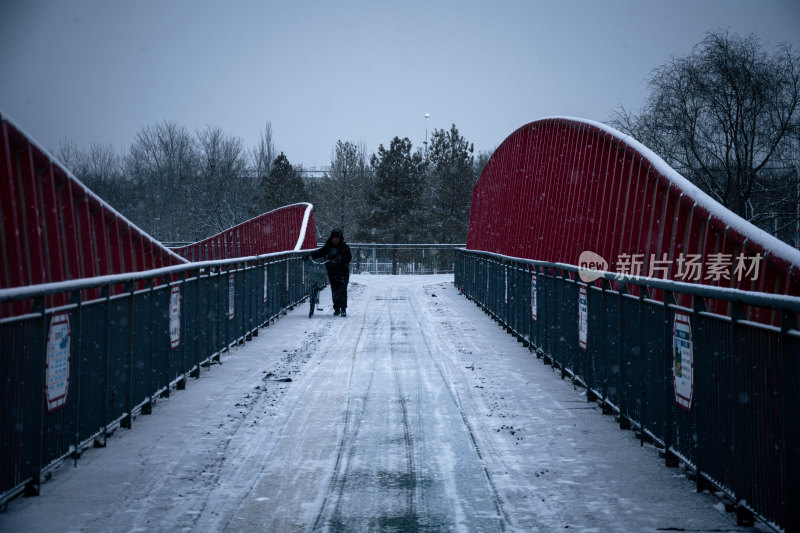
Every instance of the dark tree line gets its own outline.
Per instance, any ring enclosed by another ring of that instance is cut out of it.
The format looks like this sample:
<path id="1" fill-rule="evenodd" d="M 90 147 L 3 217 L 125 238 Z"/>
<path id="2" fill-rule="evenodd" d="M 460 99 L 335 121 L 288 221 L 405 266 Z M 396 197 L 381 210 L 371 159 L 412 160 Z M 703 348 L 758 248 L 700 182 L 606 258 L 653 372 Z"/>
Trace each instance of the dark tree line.
<path id="1" fill-rule="evenodd" d="M 135 224 L 164 242 L 192 242 L 220 232 L 268 210 L 309 199 L 302 180 L 302 168 L 292 166 L 284 154 L 276 155 L 270 123 L 261 133 L 259 144 L 249 152 L 240 138 L 226 134 L 220 128 L 210 127 L 192 134 L 187 129 L 170 121 L 142 127 L 126 153 L 118 153 L 109 145 L 94 144 L 82 151 L 69 142 L 62 143 L 58 152 L 59 159 L 83 182 Z"/>
<path id="2" fill-rule="evenodd" d="M 310 181 L 312 201 L 315 205 L 318 231 L 321 236 L 335 226 L 342 227 L 351 241 L 385 243 L 466 243 L 473 187 L 490 154 L 482 152 L 475 157 L 473 145 L 465 140 L 454 124 L 449 130 L 434 130 L 428 150 L 415 149 L 408 138 L 394 137 L 386 147 L 382 143 L 368 161 L 364 145 L 340 140 L 332 155 L 331 169 L 324 178 Z"/>
<path id="3" fill-rule="evenodd" d="M 410 243 L 431 242 L 465 243 L 472 188 L 489 154 L 473 155 L 473 147 L 455 129 L 434 131 L 427 151 L 415 149 L 409 139 L 396 137 L 369 157 L 364 144 L 340 140 L 333 149 L 330 169 L 323 178 L 309 178 L 300 165 L 292 165 L 286 155 L 274 147 L 271 125 L 267 123 L 256 146 L 248 150 L 241 139 L 210 126 L 193 134 L 174 122 L 165 122 L 141 128 L 126 154 L 118 152 L 110 145 L 94 144 L 84 151 L 67 141 L 61 145 L 57 156 L 78 178 L 138 226 L 164 242 L 191 242 L 210 236 L 267 211 L 304 200 L 314 204 L 319 240 L 323 240 L 332 227 L 343 227 L 349 241 Z"/>

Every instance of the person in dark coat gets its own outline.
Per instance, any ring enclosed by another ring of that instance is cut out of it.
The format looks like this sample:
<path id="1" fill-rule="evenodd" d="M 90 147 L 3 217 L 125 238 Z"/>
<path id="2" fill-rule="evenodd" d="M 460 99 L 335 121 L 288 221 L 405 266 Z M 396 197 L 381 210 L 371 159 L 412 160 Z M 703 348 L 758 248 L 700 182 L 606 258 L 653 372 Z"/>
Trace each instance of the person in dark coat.
<path id="1" fill-rule="evenodd" d="M 323 258 L 327 260 L 326 267 L 333 299 L 334 315 L 346 317 L 347 299 L 347 287 L 349 280 L 349 267 L 352 257 L 349 246 L 345 243 L 342 229 L 334 228 L 326 242 L 322 247 L 304 256 L 304 260 L 310 258 Z"/>

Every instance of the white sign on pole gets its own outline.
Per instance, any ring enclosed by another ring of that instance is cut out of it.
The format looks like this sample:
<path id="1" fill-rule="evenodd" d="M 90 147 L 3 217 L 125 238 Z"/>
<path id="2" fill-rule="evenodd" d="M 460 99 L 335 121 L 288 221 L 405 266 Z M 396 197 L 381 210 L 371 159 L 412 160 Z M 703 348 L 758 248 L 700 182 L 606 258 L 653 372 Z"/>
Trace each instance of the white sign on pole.
<path id="1" fill-rule="evenodd" d="M 687 410 L 691 410 L 691 406 L 693 394 L 693 345 L 690 319 L 689 315 L 676 313 L 674 318 L 673 333 L 673 373 L 676 404 Z"/>
<path id="2" fill-rule="evenodd" d="M 531 304 L 532 320 L 537 321 L 537 273 L 533 271 L 531 281 Z"/>
<path id="3" fill-rule="evenodd" d="M 579 344 L 581 349 L 586 350 L 587 348 L 588 334 L 588 303 L 586 287 L 581 287 L 579 293 Z"/>
<path id="4" fill-rule="evenodd" d="M 235 303 L 234 298 L 235 294 L 234 290 L 235 286 L 235 277 L 233 273 L 229 273 L 229 292 L 228 319 L 231 320 L 234 318 L 234 309 L 235 309 L 234 305 Z"/>
<path id="5" fill-rule="evenodd" d="M 52 317 L 48 333 L 46 351 L 47 356 L 46 363 L 46 382 L 45 386 L 48 411 L 52 411 L 66 404 L 69 382 L 70 344 L 71 335 L 68 314 L 59 314 Z"/>
<path id="6" fill-rule="evenodd" d="M 175 286 L 171 288 L 170 297 L 170 309 L 169 322 L 170 340 L 171 348 L 174 349 L 178 347 L 180 343 L 180 335 L 181 331 L 180 326 L 180 309 L 181 305 L 180 286 Z"/>

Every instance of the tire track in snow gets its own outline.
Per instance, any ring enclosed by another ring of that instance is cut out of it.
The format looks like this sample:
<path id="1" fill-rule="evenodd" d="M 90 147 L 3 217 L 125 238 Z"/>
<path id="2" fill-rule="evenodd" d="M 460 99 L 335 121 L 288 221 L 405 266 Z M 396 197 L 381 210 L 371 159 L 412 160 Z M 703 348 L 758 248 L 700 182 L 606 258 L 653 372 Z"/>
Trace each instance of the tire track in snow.
<path id="1" fill-rule="evenodd" d="M 464 411 L 458 392 L 452 384 L 452 380 L 444 369 L 444 362 L 440 363 L 434 355 L 426 326 L 421 321 L 419 308 L 414 298 L 409 298 L 409 304 L 412 309 L 412 314 L 415 318 L 426 350 L 441 379 L 443 385 L 456 407 L 469 437 L 472 448 L 479 459 L 485 479 L 491 491 L 493 503 L 500 521 L 499 525 L 502 532 L 506 530 L 506 525 L 511 523 L 510 518 L 503 505 L 501 497 L 487 467 L 482 453 L 475 436 L 475 432 Z"/>
<path id="2" fill-rule="evenodd" d="M 352 443 L 356 440 L 374 378 L 374 360 L 366 390 L 361 397 L 360 413 L 356 416 L 353 398 L 355 367 L 356 359 L 366 326 L 371 299 L 366 303 L 359 335 L 352 352 L 350 377 L 348 383 L 348 391 L 342 435 L 339 442 L 333 471 L 312 529 L 319 530 L 326 520 L 325 513 L 331 499 L 335 498 L 333 516 L 336 516 L 340 508 L 344 488 L 346 483 L 347 469 L 351 462 L 354 451 Z M 346 451 L 347 455 L 346 463 L 343 474 L 342 469 Z M 374 332 L 375 328 L 370 331 Z"/>
<path id="3" fill-rule="evenodd" d="M 393 311 L 393 306 L 389 305 L 390 333 L 390 351 L 394 382 L 402 413 L 403 424 L 404 442 L 406 454 L 406 470 L 409 481 L 407 500 L 407 508 L 406 515 L 414 519 L 418 528 L 419 524 L 417 514 L 416 496 L 417 485 L 413 442 L 409 424 L 409 420 L 406 400 L 400 380 L 400 375 L 398 371 L 394 337 L 396 331 L 395 326 L 395 320 Z M 419 390 L 417 390 L 417 404 L 419 407 Z M 419 377 L 417 373 L 417 383 L 419 388 Z"/>

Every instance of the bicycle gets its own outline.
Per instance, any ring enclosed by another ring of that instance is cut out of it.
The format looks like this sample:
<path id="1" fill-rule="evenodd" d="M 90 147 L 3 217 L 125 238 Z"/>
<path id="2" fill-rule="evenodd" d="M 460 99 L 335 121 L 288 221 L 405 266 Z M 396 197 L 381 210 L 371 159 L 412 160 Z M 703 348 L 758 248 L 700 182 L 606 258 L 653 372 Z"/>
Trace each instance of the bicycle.
<path id="1" fill-rule="evenodd" d="M 319 293 L 327 284 L 327 273 L 325 269 L 321 268 L 328 260 L 320 262 L 310 259 L 310 263 L 313 264 L 309 270 L 310 290 L 309 299 L 310 303 L 309 314 L 309 319 L 313 316 L 315 308 L 319 300 Z"/>

